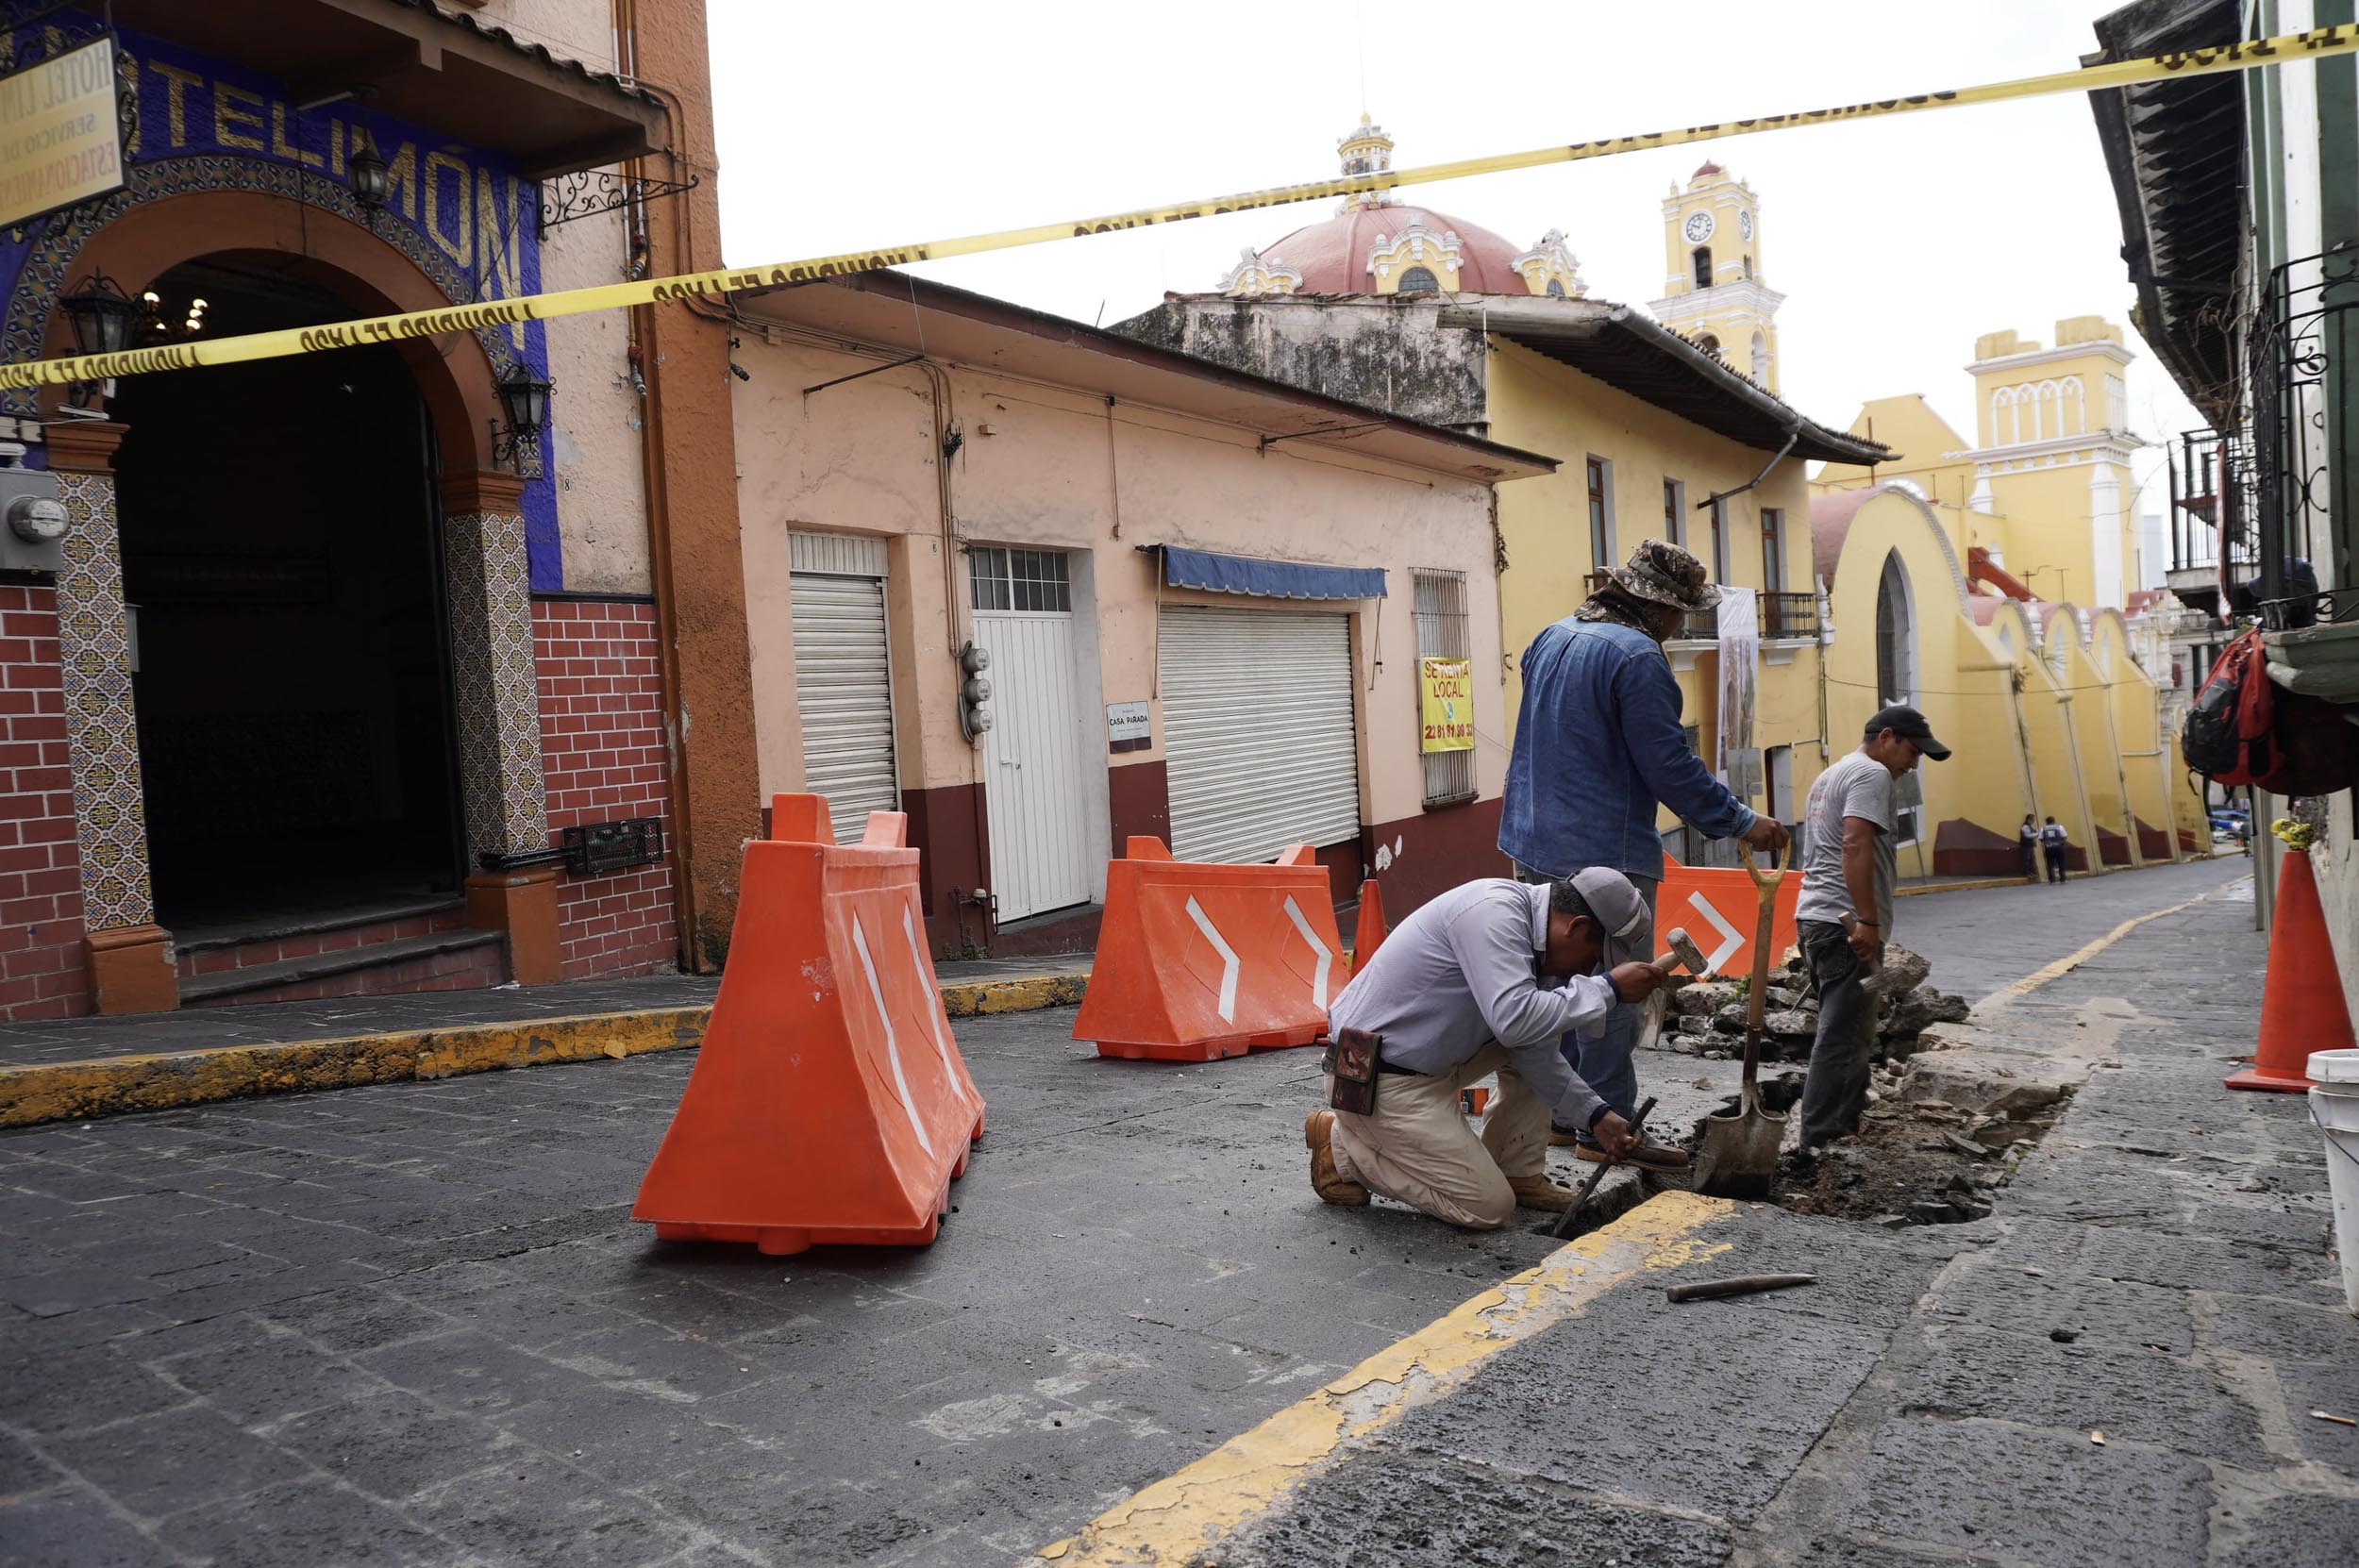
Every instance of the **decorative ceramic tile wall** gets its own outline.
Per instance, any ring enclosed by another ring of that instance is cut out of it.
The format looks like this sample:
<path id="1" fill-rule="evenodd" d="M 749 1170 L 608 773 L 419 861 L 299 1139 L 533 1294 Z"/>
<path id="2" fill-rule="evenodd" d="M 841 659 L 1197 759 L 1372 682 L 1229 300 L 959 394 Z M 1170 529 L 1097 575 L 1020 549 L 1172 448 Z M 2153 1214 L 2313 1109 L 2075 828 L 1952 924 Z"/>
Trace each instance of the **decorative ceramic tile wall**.
<path id="1" fill-rule="evenodd" d="M 105 475 L 60 473 L 58 476 L 68 521 L 57 590 L 59 649 L 87 931 L 153 924 L 155 911 L 149 874 L 142 772 L 132 698 L 129 636 L 124 603 L 112 477 Z"/>
<path id="2" fill-rule="evenodd" d="M 537 679 L 524 519 L 514 512 L 460 511 L 445 516 L 445 558 L 453 661 L 470 859 L 487 853 L 521 853 L 545 848 L 547 838 Z"/>

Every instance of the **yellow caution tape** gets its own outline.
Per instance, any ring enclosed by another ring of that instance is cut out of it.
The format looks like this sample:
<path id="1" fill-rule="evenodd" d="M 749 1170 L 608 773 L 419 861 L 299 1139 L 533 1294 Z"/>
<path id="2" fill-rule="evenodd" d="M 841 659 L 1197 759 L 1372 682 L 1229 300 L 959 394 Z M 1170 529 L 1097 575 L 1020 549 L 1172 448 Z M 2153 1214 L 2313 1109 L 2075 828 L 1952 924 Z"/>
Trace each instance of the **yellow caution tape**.
<path id="1" fill-rule="evenodd" d="M 2121 87 L 2359 52 L 2359 26 L 2340 25 L 2290 35 L 2121 61 L 2016 80 L 1335 178 L 1099 217 L 756 267 L 636 280 L 334 324 L 126 351 L 0 365 L 0 388 L 16 389 L 312 353 L 737 291 L 795 284 L 895 266 L 1248 210 L 1799 126 Z"/>

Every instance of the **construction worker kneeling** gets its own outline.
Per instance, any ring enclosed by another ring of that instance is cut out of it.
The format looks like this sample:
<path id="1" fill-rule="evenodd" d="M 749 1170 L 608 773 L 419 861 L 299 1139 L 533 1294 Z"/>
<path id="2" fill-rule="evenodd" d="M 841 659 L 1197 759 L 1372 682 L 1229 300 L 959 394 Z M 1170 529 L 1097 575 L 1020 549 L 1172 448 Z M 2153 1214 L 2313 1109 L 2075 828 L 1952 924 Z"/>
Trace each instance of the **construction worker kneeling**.
<path id="1" fill-rule="evenodd" d="M 1648 909 L 1629 878 L 1612 869 L 1589 868 L 1567 879 L 1531 885 L 1495 877 L 1467 883 L 1426 904 L 1396 928 L 1331 1006 L 1329 1106 L 1311 1113 L 1304 1126 L 1313 1188 L 1329 1203 L 1364 1206 L 1376 1192 L 1458 1226 L 1485 1229 L 1502 1226 L 1517 1206 L 1562 1211 L 1575 1194 L 1548 1179 L 1545 1167 L 1550 1123 L 1589 1128 L 1609 1157 L 1619 1158 L 1635 1145 L 1628 1125 L 1568 1065 L 1558 1044 L 1566 1031 L 1597 1024 L 1614 1007 L 1684 982 L 1664 967 L 1634 959 L 1627 945 L 1648 930 Z M 1460 1109 L 1461 1089 L 1496 1072 L 1500 1089 L 1478 1139 Z"/>

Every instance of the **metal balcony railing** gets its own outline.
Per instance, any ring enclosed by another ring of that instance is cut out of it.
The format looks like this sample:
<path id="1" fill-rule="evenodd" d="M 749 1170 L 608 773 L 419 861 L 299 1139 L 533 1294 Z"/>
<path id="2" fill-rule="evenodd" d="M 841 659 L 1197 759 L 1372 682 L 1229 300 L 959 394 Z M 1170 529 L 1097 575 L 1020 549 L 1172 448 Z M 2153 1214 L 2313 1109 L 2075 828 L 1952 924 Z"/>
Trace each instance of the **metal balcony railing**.
<path id="1" fill-rule="evenodd" d="M 2359 585 L 2333 581 L 2335 556 L 2359 535 L 2359 502 L 2348 483 L 2332 483 L 2329 468 L 2341 445 L 2351 440 L 2352 383 L 2359 375 L 2359 253 L 2344 251 L 2298 259 L 2271 271 L 2249 333 L 2248 401 L 2257 489 L 2254 525 L 2259 581 L 2250 608 L 2270 630 L 2281 630 L 2359 616 Z"/>

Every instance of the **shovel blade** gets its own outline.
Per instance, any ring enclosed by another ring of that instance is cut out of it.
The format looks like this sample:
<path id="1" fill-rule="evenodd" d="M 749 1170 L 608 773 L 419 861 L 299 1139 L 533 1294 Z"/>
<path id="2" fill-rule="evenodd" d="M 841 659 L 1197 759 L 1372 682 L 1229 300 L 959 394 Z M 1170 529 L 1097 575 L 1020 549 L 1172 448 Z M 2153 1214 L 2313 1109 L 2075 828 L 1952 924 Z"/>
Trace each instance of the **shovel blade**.
<path id="1" fill-rule="evenodd" d="M 1693 1190 L 1709 1195 L 1736 1199 L 1757 1199 L 1766 1196 L 1772 1185 L 1785 1128 L 1785 1118 L 1772 1115 L 1754 1107 L 1736 1112 L 1708 1117 L 1694 1169 Z"/>

